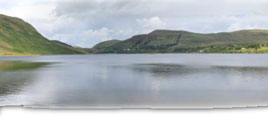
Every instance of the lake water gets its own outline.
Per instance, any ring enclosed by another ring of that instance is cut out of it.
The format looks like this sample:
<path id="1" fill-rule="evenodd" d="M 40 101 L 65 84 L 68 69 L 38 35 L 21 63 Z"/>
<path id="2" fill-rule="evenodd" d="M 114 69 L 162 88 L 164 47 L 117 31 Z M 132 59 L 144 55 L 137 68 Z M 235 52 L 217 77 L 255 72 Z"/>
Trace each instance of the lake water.
<path id="1" fill-rule="evenodd" d="M 17 106 L 22 105 L 27 107 L 46 108 L 214 108 L 245 107 L 268 106 L 268 54 L 170 54 L 151 54 L 119 55 L 76 55 L 54 56 L 16 57 L 0 57 L 0 106 Z"/>

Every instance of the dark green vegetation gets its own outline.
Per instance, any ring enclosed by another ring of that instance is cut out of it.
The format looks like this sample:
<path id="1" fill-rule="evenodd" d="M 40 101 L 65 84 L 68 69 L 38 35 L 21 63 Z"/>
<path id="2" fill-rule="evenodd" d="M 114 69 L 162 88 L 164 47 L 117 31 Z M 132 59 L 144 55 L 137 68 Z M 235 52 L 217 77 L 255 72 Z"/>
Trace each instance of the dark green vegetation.
<path id="1" fill-rule="evenodd" d="M 8 56 L 12 55 L 16 56 L 31 55 L 37 55 L 58 54 L 81 54 L 85 52 L 74 48 L 70 46 L 67 46 L 62 43 L 60 44 L 59 42 L 51 41 L 42 36 L 41 34 L 37 32 L 35 28 L 29 24 L 18 18 L 6 16 L 4 15 L 0 15 L 0 56 Z"/>
<path id="2" fill-rule="evenodd" d="M 215 33 L 207 34 L 194 33 L 185 31 L 156 30 L 148 34 L 138 35 L 131 38 L 123 41 L 115 40 L 108 41 L 100 43 L 93 47 L 90 51 L 93 53 L 268 53 L 268 30 L 244 30 L 232 32 Z"/>

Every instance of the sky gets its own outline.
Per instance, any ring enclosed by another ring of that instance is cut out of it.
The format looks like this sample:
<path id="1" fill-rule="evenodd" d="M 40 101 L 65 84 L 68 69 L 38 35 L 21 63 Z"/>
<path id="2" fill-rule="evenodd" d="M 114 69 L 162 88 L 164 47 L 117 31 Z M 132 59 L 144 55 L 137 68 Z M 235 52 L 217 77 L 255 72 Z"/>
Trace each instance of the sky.
<path id="1" fill-rule="evenodd" d="M 44 36 L 51 40 L 57 40 L 76 46 L 86 47 L 89 48 L 100 42 L 113 39 L 125 40 L 137 34 L 149 33 L 157 29 L 180 30 L 185 30 L 200 33 L 210 33 L 232 31 L 244 29 L 268 29 L 268 0 L 22 0 L 0 0 L 0 14 L 18 17 L 30 23 Z"/>

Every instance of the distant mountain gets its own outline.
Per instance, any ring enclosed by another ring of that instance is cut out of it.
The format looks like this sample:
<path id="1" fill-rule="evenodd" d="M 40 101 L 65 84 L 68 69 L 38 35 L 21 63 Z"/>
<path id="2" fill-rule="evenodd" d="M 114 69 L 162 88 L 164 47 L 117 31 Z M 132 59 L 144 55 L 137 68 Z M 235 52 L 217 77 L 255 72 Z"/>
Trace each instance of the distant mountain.
<path id="1" fill-rule="evenodd" d="M 70 46 L 64 45 L 63 43 L 59 44 L 59 42 L 51 41 L 42 36 L 35 28 L 28 23 L 19 18 L 11 17 L 3 15 L 0 15 L 0 56 L 7 55 L 37 55 L 58 54 L 80 54 L 85 53 Z"/>
<path id="2" fill-rule="evenodd" d="M 232 32 L 212 33 L 208 34 L 204 34 L 196 33 L 185 31 L 158 30 L 157 30 L 147 34 L 137 35 L 132 37 L 129 39 L 122 41 L 116 40 L 112 40 L 100 43 L 95 46 L 91 49 L 91 53 L 268 53 L 268 30 L 244 30 Z"/>
<path id="3" fill-rule="evenodd" d="M 69 48 L 73 48 L 74 47 L 66 43 L 56 40 L 51 40 L 51 42 L 53 42 L 59 45 L 64 46 Z"/>

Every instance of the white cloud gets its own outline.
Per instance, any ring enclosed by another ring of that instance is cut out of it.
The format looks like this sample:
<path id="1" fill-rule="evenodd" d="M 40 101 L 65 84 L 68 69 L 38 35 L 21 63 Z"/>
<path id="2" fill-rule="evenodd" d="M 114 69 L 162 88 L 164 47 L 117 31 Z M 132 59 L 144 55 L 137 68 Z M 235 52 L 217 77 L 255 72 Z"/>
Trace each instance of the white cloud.
<path id="1" fill-rule="evenodd" d="M 81 36 L 84 38 L 94 38 L 98 37 L 105 40 L 105 37 L 106 39 L 109 35 L 109 30 L 106 28 L 102 28 L 99 30 L 87 30 L 83 32 Z M 103 41 L 102 39 L 101 41 Z"/>
<path id="2" fill-rule="evenodd" d="M 137 22 L 142 26 L 146 28 L 151 28 L 158 29 L 165 28 L 166 24 L 166 23 L 162 21 L 159 17 L 155 16 L 156 17 L 152 17 L 148 19 L 149 18 L 137 19 Z"/>
<path id="3" fill-rule="evenodd" d="M 63 33 L 57 34 L 52 37 L 53 40 L 59 40 L 63 42 L 70 43 L 71 43 L 75 46 L 89 47 L 90 46 L 97 44 L 97 42 L 105 41 L 110 39 L 110 32 L 108 28 L 102 28 L 98 30 L 93 30 L 91 29 L 83 31 L 75 31 L 67 33 Z"/>

